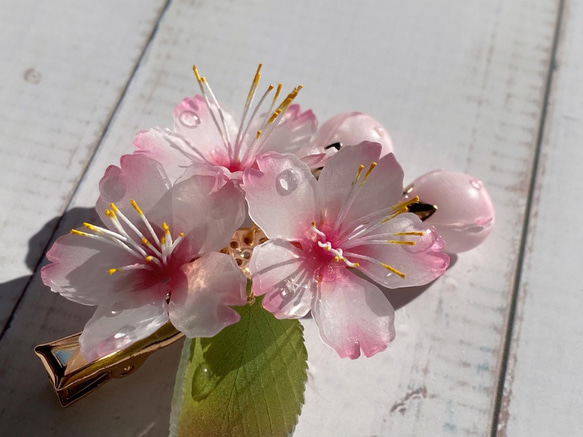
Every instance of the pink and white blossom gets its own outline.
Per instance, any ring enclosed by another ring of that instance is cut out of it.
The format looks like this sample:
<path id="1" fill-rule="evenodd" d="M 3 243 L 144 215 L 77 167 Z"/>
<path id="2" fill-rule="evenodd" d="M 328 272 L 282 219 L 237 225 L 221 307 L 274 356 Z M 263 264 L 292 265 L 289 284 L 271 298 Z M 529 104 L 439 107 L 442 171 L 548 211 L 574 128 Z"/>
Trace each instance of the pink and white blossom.
<path id="1" fill-rule="evenodd" d="M 403 172 L 392 153 L 381 158 L 381 145 L 366 142 L 356 146 L 344 148 L 331 158 L 322 171 L 318 181 L 314 178 L 308 166 L 293 155 L 268 154 L 257 158 L 257 168 L 245 171 L 244 180 L 250 216 L 263 230 L 270 240 L 254 250 L 250 265 L 254 295 L 264 295 L 263 306 L 279 318 L 300 318 L 311 309 L 323 341 L 336 350 L 341 357 L 357 358 L 362 353 L 367 357 L 385 349 L 394 336 L 394 310 L 378 287 L 363 277 L 389 288 L 405 287 L 426 284 L 443 274 L 449 263 L 449 257 L 442 252 L 444 244 L 434 228 L 424 223 L 414 214 L 407 212 L 407 202 L 399 203 L 403 187 Z"/>
<path id="2" fill-rule="evenodd" d="M 212 170 L 227 178 L 240 182 L 244 170 L 255 167 L 257 158 L 268 152 L 293 153 L 302 159 L 312 167 L 317 167 L 325 156 L 324 148 L 312 146 L 313 137 L 317 129 L 317 120 L 312 111 L 301 111 L 300 107 L 292 103 L 302 86 L 297 87 L 278 103 L 281 87 L 281 83 L 275 90 L 273 97 L 271 97 L 274 87 L 270 85 L 260 97 L 257 104 L 253 106 L 260 78 L 260 64 L 251 86 L 240 122 L 232 112 L 219 103 L 205 78 L 200 76 L 195 66 L 195 71 L 200 87 L 202 95 L 184 99 L 174 110 L 174 130 L 156 128 L 140 132 L 133 143 L 138 152 L 161 162 L 172 180 L 181 176 L 187 167 L 194 165 L 197 172 Z"/>
<path id="3" fill-rule="evenodd" d="M 216 176 L 192 176 L 173 185 L 160 164 L 146 156 L 127 155 L 122 157 L 120 167 L 110 165 L 99 184 L 100 194 L 96 207 L 105 225 L 101 227 L 86 223 L 83 227 L 59 238 L 46 255 L 51 263 L 41 269 L 43 282 L 66 298 L 81 304 L 99 306 L 80 337 L 81 353 L 89 360 L 108 355 L 152 334 L 168 321 L 189 337 L 212 337 L 226 326 L 237 322 L 240 315 L 230 307 L 246 305 L 246 280 L 230 256 L 217 252 L 227 245 L 233 233 L 243 221 L 245 212 L 239 187 L 230 181 L 226 183 Z"/>

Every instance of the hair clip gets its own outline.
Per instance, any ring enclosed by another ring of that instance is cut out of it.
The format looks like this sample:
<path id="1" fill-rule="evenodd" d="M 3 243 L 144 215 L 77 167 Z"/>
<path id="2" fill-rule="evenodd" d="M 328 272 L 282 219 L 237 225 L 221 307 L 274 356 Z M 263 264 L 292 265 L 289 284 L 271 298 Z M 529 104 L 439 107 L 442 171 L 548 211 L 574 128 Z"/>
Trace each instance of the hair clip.
<path id="1" fill-rule="evenodd" d="M 390 136 L 377 120 L 356 111 L 331 117 L 318 131 L 315 115 L 293 103 L 302 87 L 298 85 L 281 98 L 282 85 L 270 86 L 258 94 L 261 64 L 253 78 L 240 121 L 220 103 L 206 78 L 193 67 L 201 95 L 184 99 L 174 110 L 174 129 L 155 128 L 139 132 L 134 141 L 135 151 L 107 169 L 100 183 L 96 210 L 104 224 L 85 223 L 58 239 L 46 254 L 50 263 L 42 268 L 42 281 L 55 292 L 78 303 L 98 307 L 82 333 L 35 348 L 64 407 L 77 400 L 109 380 L 132 374 L 151 353 L 185 336 L 191 339 L 186 345 L 184 387 L 205 380 L 204 396 L 191 394 L 197 409 L 217 384 L 231 383 L 224 362 L 235 359 L 224 345 L 239 337 L 253 334 L 260 344 L 251 359 L 285 360 L 285 367 L 298 372 L 297 389 L 303 394 L 306 366 L 301 325 L 297 320 L 311 311 L 323 342 L 343 357 L 371 356 L 386 349 L 395 336 L 393 308 L 378 287 L 398 288 L 428 284 L 443 274 L 449 265 L 449 253 L 463 252 L 479 245 L 491 230 L 494 220 L 493 204 L 481 182 L 463 173 L 438 170 L 425 174 L 403 189 L 403 171 L 396 158 Z M 298 350 L 283 352 L 289 339 L 266 344 L 261 331 L 246 332 L 263 323 L 275 335 L 295 335 Z M 275 383 L 261 382 L 266 401 Z M 251 317 L 260 317 L 263 322 L 249 323 Z M 182 409 L 185 395 L 175 404 Z M 222 362 L 215 362 L 218 347 Z"/>

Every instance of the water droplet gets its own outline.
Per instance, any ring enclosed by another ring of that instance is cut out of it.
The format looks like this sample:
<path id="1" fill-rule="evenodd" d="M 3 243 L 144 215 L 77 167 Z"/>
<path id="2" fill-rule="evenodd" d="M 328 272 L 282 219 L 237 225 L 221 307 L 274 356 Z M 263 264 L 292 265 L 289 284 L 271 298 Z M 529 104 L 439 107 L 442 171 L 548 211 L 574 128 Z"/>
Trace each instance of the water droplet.
<path id="1" fill-rule="evenodd" d="M 179 120 L 182 125 L 188 128 L 194 128 L 198 127 L 201 123 L 201 121 L 199 117 L 193 112 L 189 111 L 186 111 L 179 115 Z"/>
<path id="2" fill-rule="evenodd" d="M 298 175 L 296 171 L 292 169 L 286 169 L 279 174 L 276 178 L 276 191 L 282 196 L 286 196 L 292 193 L 297 188 L 299 183 L 299 179 Z"/>
<path id="3" fill-rule="evenodd" d="M 115 316 L 119 314 L 123 311 L 124 307 L 121 303 L 118 302 L 111 308 L 109 312 L 104 315 L 107 317 L 111 317 Z"/>
<path id="4" fill-rule="evenodd" d="M 218 382 L 218 378 L 213 373 L 208 364 L 203 362 L 194 371 L 191 390 L 192 399 L 196 401 L 200 401 L 208 397 Z"/>
<path id="5" fill-rule="evenodd" d="M 471 178 L 470 183 L 476 190 L 480 190 L 483 186 L 483 182 L 477 179 L 472 179 Z"/>

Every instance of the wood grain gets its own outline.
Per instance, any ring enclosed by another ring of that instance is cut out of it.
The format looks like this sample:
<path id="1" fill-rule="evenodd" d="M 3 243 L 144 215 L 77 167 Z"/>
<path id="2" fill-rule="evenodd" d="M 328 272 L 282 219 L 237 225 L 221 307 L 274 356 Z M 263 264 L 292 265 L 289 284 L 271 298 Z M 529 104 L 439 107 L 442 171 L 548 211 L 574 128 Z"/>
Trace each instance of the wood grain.
<path id="1" fill-rule="evenodd" d="M 313 320 L 304 320 L 311 369 L 306 401 L 296 436 L 381 435 L 487 435 L 491 423 L 516 265 L 522 227 L 558 9 L 557 2 L 537 1 L 372 1 L 366 4 L 339 0 L 332 5 L 304 0 L 293 2 L 213 2 L 178 0 L 172 2 L 108 130 L 68 207 L 75 212 L 92 205 L 97 193 L 97 182 L 108 165 L 118 162 L 120 153 L 130 152 L 134 131 L 156 125 L 170 126 L 172 108 L 180 99 L 197 91 L 189 68 L 194 61 L 208 78 L 220 100 L 236 110 L 241 107 L 256 64 L 262 61 L 268 81 L 282 81 L 290 87 L 303 82 L 299 103 L 315 110 L 321 121 L 338 112 L 358 109 L 374 116 L 389 129 L 408 180 L 437 167 L 465 171 L 483 180 L 497 206 L 497 225 L 488 241 L 476 250 L 460 255 L 445 277 L 425 289 L 390 291 L 386 293 L 400 309 L 397 313 L 397 338 L 389 350 L 372 358 L 353 361 L 340 360 L 320 342 Z M 33 345 L 80 329 L 91 312 L 50 293 L 35 275 L 0 346 L 1 391 L 9 394 L 0 400 L 0 424 L 22 432 L 48 436 L 58 429 L 79 431 L 77 435 L 161 435 L 167 430 L 170 401 L 179 348 L 164 351 L 127 380 L 112 383 L 68 411 L 58 413 L 41 369 L 30 353 Z M 66 232 L 83 214 L 70 212 L 56 233 Z M 39 431 L 32 417 L 41 418 L 47 431 Z M 70 192 L 63 188 L 58 194 L 67 198 Z"/>
<path id="2" fill-rule="evenodd" d="M 0 224 L 0 333 L 39 261 L 57 222 L 51 219 L 62 214 L 99 141 L 114 108 L 152 32 L 165 1 L 158 0 L 118 2 L 113 0 L 95 2 L 66 0 L 48 2 L 27 1 L 3 2 L 0 6 L 0 56 L 2 63 L 0 74 L 0 142 L 2 157 L 0 161 L 0 202 L 4 210 Z"/>
<path id="3" fill-rule="evenodd" d="M 583 309 L 583 287 L 577 273 L 581 267 L 580 249 L 583 244 L 583 237 L 579 231 L 583 201 L 582 183 L 583 151 L 580 146 L 583 139 L 583 61 L 580 55 L 583 42 L 583 4 L 567 1 L 564 10 L 546 120 L 529 224 L 525 259 L 519 290 L 517 309 L 498 429 L 498 436 L 521 436 L 544 435 L 576 436 L 581 434 L 583 419 L 580 413 L 583 407 L 583 375 L 581 371 L 583 367 L 583 325 L 580 320 Z"/>

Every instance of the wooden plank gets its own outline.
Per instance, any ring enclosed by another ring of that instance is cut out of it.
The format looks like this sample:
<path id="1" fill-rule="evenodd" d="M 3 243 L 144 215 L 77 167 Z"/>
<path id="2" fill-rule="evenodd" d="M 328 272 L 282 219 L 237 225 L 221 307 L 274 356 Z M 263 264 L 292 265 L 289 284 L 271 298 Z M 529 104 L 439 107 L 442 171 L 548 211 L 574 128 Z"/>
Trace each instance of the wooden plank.
<path id="1" fill-rule="evenodd" d="M 475 251 L 460 255 L 445 277 L 424 290 L 404 290 L 387 293 L 397 306 L 397 339 L 387 352 L 359 361 L 340 360 L 320 342 L 312 319 L 305 320 L 311 371 L 306 404 L 295 435 L 486 435 L 490 426 L 517 255 L 557 12 L 557 2 L 533 1 L 451 1 L 371 2 L 367 7 L 348 1 L 325 4 L 304 0 L 293 2 L 204 2 L 177 0 L 168 9 L 155 39 L 70 207 L 89 207 L 96 196 L 97 183 L 107 165 L 117 162 L 121 153 L 131 150 L 132 132 L 154 125 L 170 125 L 172 108 L 182 97 L 197 92 L 189 70 L 193 60 L 203 69 L 221 100 L 235 108 L 244 101 L 246 87 L 259 60 L 270 80 L 305 84 L 299 103 L 315 109 L 321 120 L 338 112 L 360 109 L 377 117 L 390 131 L 409 180 L 436 167 L 465 171 L 485 181 L 498 211 L 498 223 L 488 242 Z M 112 384 L 74 407 L 75 413 L 55 414 L 48 405 L 55 405 L 39 364 L 29 358 L 32 345 L 79 329 L 88 316 L 87 310 L 50 294 L 36 274 L 0 347 L 1 390 L 11 395 L 0 401 L 1 423 L 25 434 L 38 431 L 28 418 L 33 414 L 46 428 L 46 435 L 58 430 L 83 429 L 83 435 L 162 434 L 167 426 L 178 347 L 161 353 L 135 376 Z M 71 225 L 69 221 L 58 232 L 66 232 Z"/>
<path id="2" fill-rule="evenodd" d="M 517 303 L 517 315 L 514 327 L 498 426 L 498 436 L 522 436 L 545 435 L 575 436 L 581 434 L 583 419 L 580 413 L 583 408 L 583 373 L 583 327 L 580 316 L 583 312 L 582 285 L 577 273 L 581 267 L 580 249 L 583 244 L 583 237 L 578 229 L 583 211 L 582 175 L 583 153 L 581 146 L 583 139 L 583 60 L 580 55 L 583 42 L 583 3 L 567 1 L 563 10 L 558 47 L 546 120 L 528 230 L 528 237 Z"/>
<path id="3" fill-rule="evenodd" d="M 2 61 L 0 77 L 0 139 L 2 158 L 0 162 L 0 201 L 4 211 L 0 225 L 0 333 L 40 258 L 57 222 L 51 218 L 62 214 L 107 124 L 111 114 L 157 21 L 166 0 L 118 2 L 114 0 L 95 2 L 62 1 L 42 2 L 26 0 L 15 2 L 3 2 L 0 6 L 0 57 Z"/>

